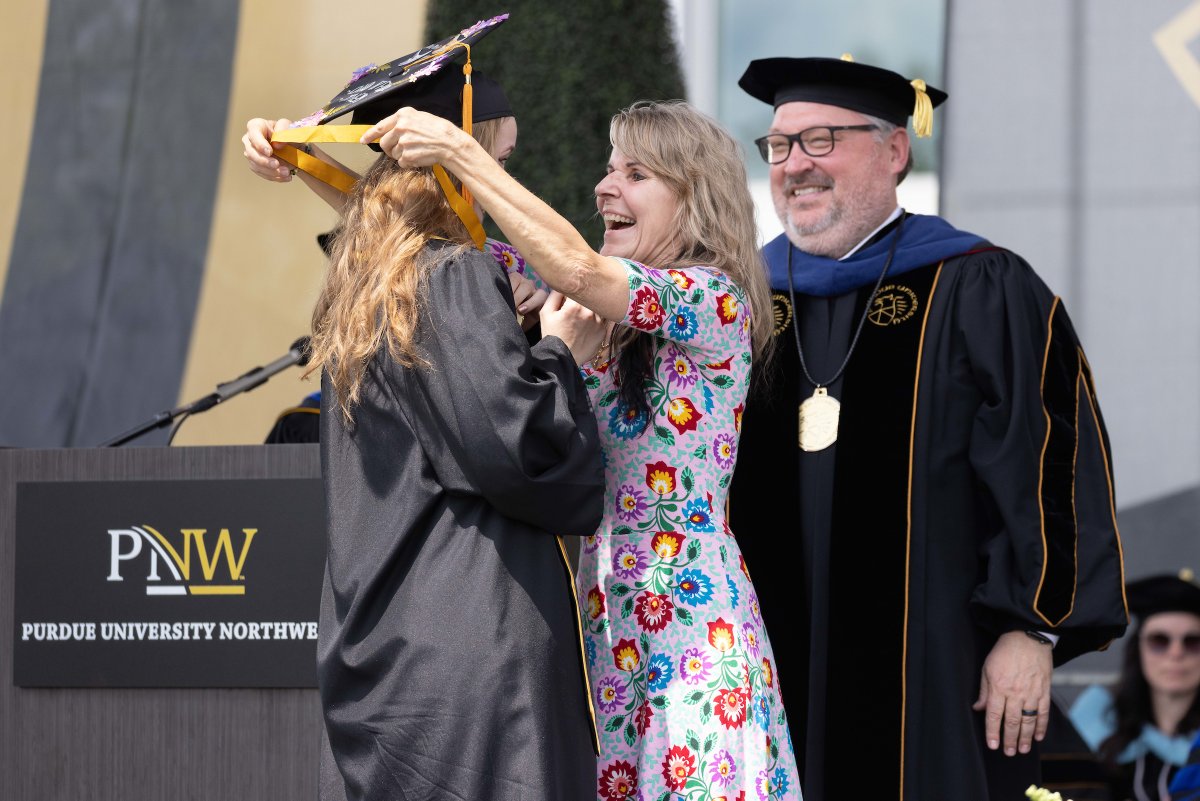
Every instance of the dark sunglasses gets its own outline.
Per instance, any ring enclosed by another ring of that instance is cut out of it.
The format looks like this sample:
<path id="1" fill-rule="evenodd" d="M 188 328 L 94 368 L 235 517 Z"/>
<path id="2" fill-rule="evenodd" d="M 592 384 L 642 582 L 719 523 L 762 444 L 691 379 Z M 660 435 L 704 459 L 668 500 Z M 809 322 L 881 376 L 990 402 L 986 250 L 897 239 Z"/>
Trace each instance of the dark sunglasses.
<path id="1" fill-rule="evenodd" d="M 1200 654 L 1200 634 L 1193 633 L 1175 637 L 1163 632 L 1154 632 L 1143 635 L 1142 641 L 1149 652 L 1156 654 L 1166 653 L 1175 641 L 1181 642 L 1183 650 L 1187 655 L 1195 655 Z"/>

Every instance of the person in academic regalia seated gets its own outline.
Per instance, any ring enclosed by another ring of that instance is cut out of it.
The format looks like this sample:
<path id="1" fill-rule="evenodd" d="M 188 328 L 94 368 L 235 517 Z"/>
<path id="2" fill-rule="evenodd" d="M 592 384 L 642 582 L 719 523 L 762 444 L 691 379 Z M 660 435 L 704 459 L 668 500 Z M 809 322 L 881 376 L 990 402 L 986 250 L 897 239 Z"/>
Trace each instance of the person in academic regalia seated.
<path id="1" fill-rule="evenodd" d="M 1169 789 L 1172 801 L 1200 801 L 1200 733 L 1198 733 L 1192 744 L 1187 762 L 1178 772 L 1172 782 Z"/>
<path id="2" fill-rule="evenodd" d="M 570 346 L 596 348 L 600 336 L 574 343 L 549 335 L 530 348 L 518 321 L 509 279 L 495 254 L 473 239 L 479 213 L 438 179 L 430 168 L 405 167 L 382 157 L 354 184 L 345 201 L 313 322 L 310 370 L 321 371 L 321 456 L 329 541 L 319 627 L 317 679 L 329 740 L 348 800 L 417 798 L 435 801 L 554 801 L 584 798 L 593 784 L 596 744 L 579 616 L 561 535 L 590 536 L 600 520 L 604 481 L 596 423 Z M 453 65 L 373 101 L 374 120 L 404 105 L 427 109 L 457 124 L 469 113 L 475 139 L 494 162 L 503 162 L 516 145 L 517 123 L 499 85 L 474 72 L 472 104 L 464 99 L 462 71 Z"/>
<path id="3" fill-rule="evenodd" d="M 470 138 L 433 116 L 404 109 L 366 133 L 404 165 L 439 163 L 459 177 L 542 280 L 566 296 L 552 295 L 547 307 L 569 311 L 581 329 L 598 330 L 605 336 L 597 349 L 576 351 L 601 429 L 607 484 L 604 519 L 597 534 L 583 543 L 578 591 L 587 611 L 586 639 L 601 733 L 601 752 L 592 792 L 568 800 L 740 799 L 798 801 L 801 795 L 770 641 L 763 629 L 758 597 L 724 519 L 725 495 L 737 454 L 738 433 L 752 365 L 770 337 L 769 296 L 756 249 L 754 215 L 740 149 L 728 132 L 684 102 L 638 103 L 616 114 L 610 125 L 611 152 L 606 169 L 597 169 L 596 204 L 605 226 L 603 248 L 595 253 L 568 222 L 506 174 Z M 543 333 L 550 332 L 545 306 L 541 314 Z"/>
<path id="4" fill-rule="evenodd" d="M 933 216 L 911 215 L 898 205 L 896 186 L 910 169 L 909 116 L 918 135 L 927 135 L 945 92 L 879 67 L 831 58 L 772 58 L 752 62 L 740 80 L 743 90 L 775 108 L 773 120 L 758 144 L 784 233 L 762 249 L 775 302 L 775 359 L 760 372 L 745 412 L 740 452 L 731 490 L 730 521 L 746 559 L 773 640 L 806 797 L 833 800 L 846 777 L 853 777 L 854 797 L 870 799 L 1011 801 L 1039 780 L 1036 747 L 1049 719 L 1051 665 L 1105 645 L 1126 627 L 1121 552 L 1114 515 L 1109 448 L 1088 363 L 1061 302 L 1019 256 Z M 864 736 L 871 742 L 869 769 L 864 771 Z"/>
<path id="5" fill-rule="evenodd" d="M 1113 801 L 1165 801 L 1176 796 L 1168 788 L 1177 771 L 1185 764 L 1192 740 L 1200 729 L 1200 589 L 1189 569 L 1178 575 L 1158 575 L 1128 584 L 1128 603 L 1138 621 L 1125 647 L 1121 674 L 1113 691 L 1095 685 L 1085 690 L 1071 707 L 1070 718 L 1089 746 L 1097 753 L 1110 779 Z"/>
<path id="6" fill-rule="evenodd" d="M 321 392 L 317 391 L 306 396 L 299 405 L 285 410 L 280 414 L 266 438 L 265 444 L 290 444 L 319 442 Z"/>

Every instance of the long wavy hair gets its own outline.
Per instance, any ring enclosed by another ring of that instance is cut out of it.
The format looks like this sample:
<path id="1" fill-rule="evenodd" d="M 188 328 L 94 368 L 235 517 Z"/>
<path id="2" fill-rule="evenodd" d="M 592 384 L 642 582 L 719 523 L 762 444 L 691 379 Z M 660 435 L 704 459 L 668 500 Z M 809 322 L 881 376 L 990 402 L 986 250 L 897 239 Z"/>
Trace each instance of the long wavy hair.
<path id="1" fill-rule="evenodd" d="M 427 241 L 437 237 L 465 247 L 471 243 L 465 227 L 446 201 L 430 168 L 404 168 L 385 155 L 376 161 L 351 192 L 332 243 L 328 271 L 312 316 L 311 355 L 306 375 L 323 368 L 328 374 L 337 402 L 347 422 L 351 422 L 353 409 L 360 398 L 366 369 L 377 352 L 385 347 L 396 362 L 405 366 L 426 366 L 413 340 L 425 299 L 424 277 L 433 263 L 422 255 Z M 502 119 L 474 123 L 474 136 L 487 151 L 493 152 Z"/>
<path id="2" fill-rule="evenodd" d="M 1117 760 L 1126 747 L 1141 735 L 1145 723 L 1155 724 L 1151 691 L 1141 665 L 1141 632 L 1145 621 L 1140 619 L 1125 647 L 1121 671 L 1113 693 L 1113 708 L 1116 724 L 1113 734 L 1101 743 L 1098 751 L 1102 761 L 1111 769 L 1117 768 Z M 1177 727 L 1177 735 L 1200 730 L 1200 692 L 1197 692 L 1188 710 Z"/>
<path id="3" fill-rule="evenodd" d="M 666 184 L 677 200 L 674 227 L 679 233 L 680 250 L 668 263 L 648 265 L 657 268 L 705 265 L 721 271 L 742 288 L 751 309 L 753 356 L 760 361 L 770 357 L 773 323 L 770 292 L 759 248 L 754 206 L 749 190 L 742 152 L 736 141 L 717 122 L 683 101 L 652 102 L 643 100 L 613 116 L 609 133 L 612 146 L 647 168 Z M 649 412 L 644 385 L 652 370 L 653 336 L 623 328 L 615 339 L 620 350 L 614 378 L 620 385 L 621 401 L 631 408 Z"/>

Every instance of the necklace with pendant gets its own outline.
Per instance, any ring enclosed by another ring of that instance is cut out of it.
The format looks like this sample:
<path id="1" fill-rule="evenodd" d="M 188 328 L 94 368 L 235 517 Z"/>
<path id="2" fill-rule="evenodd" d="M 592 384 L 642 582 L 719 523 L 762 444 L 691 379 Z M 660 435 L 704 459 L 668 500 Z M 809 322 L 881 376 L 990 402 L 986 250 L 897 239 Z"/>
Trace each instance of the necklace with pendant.
<path id="1" fill-rule="evenodd" d="M 789 290 L 793 311 L 793 327 L 800 364 L 805 377 L 814 388 L 813 394 L 800 403 L 798 413 L 799 436 L 797 445 L 806 452 L 820 451 L 828 447 L 837 440 L 840 411 L 840 401 L 829 395 L 827 387 L 836 381 L 845 369 L 857 343 L 875 298 L 892 263 L 901 234 L 904 218 L 902 213 L 896 228 L 886 261 L 872 292 L 868 298 L 846 355 L 837 371 L 827 381 L 816 381 L 809 372 L 803 352 L 799 330 L 799 308 L 795 300 L 792 261 L 792 247 L 789 242 L 787 262 Z"/>

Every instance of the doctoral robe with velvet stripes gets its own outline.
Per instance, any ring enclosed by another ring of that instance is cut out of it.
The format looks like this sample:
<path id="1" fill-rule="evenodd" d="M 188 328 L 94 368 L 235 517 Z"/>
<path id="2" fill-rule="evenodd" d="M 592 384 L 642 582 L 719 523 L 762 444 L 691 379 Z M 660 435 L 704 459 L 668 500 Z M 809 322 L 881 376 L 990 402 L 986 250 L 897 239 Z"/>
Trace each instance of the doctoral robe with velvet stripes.
<path id="1" fill-rule="evenodd" d="M 981 242 L 968 253 L 885 278 L 843 374 L 827 388 L 842 403 L 837 443 L 822 451 L 808 453 L 798 449 L 798 404 L 814 391 L 798 366 L 796 330 L 812 377 L 825 381 L 842 365 L 873 285 L 825 299 L 774 289 L 777 354 L 747 405 L 731 499 L 730 524 L 743 550 L 778 659 L 777 667 L 806 798 L 1004 801 L 1018 798 L 1037 775 L 1036 754 L 1006 758 L 984 748 L 982 714 L 970 709 L 978 695 L 982 663 L 1000 634 L 1016 629 L 1057 633 L 1056 663 L 1107 645 L 1127 625 L 1120 544 L 1115 522 L 1111 456 L 1091 369 L 1061 302 L 1019 257 Z"/>

